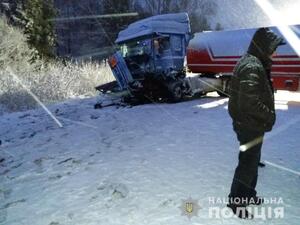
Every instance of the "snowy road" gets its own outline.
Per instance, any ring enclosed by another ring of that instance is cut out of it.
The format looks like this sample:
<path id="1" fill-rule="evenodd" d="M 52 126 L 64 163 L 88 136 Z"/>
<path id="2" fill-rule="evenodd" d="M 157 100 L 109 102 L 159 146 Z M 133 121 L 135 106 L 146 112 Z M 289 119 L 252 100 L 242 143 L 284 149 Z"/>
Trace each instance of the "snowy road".
<path id="1" fill-rule="evenodd" d="M 41 110 L 10 114 L 0 117 L 0 138 L 2 142 L 0 149 L 0 224 L 10 225 L 148 225 L 221 224 L 227 225 L 248 224 L 298 225 L 300 220 L 300 175 L 269 165 L 259 170 L 258 194 L 268 198 L 282 198 L 284 210 L 284 219 L 269 218 L 265 220 L 258 218 L 251 221 L 242 221 L 236 218 L 213 218 L 209 216 L 210 207 L 215 207 L 208 198 L 227 198 L 234 170 L 237 163 L 238 145 L 227 111 L 227 99 L 216 97 L 208 97 L 200 99 L 176 104 L 143 105 L 130 108 L 121 108 L 111 107 L 98 110 L 92 109 L 96 99 L 76 100 L 49 107 L 65 127 L 59 128 L 47 114 Z M 263 149 L 262 159 L 296 172 L 300 172 L 300 138 L 300 109 L 299 96 L 277 94 L 277 123 L 272 132 L 267 134 Z M 198 215 L 189 219 L 180 210 L 183 200 L 190 198 L 197 200 L 200 207 Z"/>

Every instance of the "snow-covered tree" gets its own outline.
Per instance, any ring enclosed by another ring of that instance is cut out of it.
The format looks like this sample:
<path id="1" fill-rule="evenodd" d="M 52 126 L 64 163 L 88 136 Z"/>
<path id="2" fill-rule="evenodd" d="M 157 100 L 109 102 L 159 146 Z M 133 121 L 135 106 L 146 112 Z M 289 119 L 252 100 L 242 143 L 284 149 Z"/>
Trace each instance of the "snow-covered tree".
<path id="1" fill-rule="evenodd" d="M 27 0 L 25 6 L 25 21 L 26 19 L 25 33 L 28 37 L 28 43 L 37 50 L 40 55 L 44 57 L 53 57 L 53 50 L 55 43 L 54 22 L 51 20 L 54 19 L 56 14 L 53 5 L 53 0 Z"/>

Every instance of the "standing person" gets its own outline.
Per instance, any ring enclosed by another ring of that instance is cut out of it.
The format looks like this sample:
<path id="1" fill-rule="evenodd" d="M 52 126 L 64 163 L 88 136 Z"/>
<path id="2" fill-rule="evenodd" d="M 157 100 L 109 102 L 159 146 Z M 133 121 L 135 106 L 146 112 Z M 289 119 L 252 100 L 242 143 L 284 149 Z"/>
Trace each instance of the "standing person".
<path id="1" fill-rule="evenodd" d="M 283 39 L 279 37 L 268 28 L 260 28 L 255 32 L 247 52 L 240 60 L 235 67 L 230 90 L 230 95 L 228 109 L 233 122 L 233 128 L 237 135 L 237 138 L 240 143 L 239 161 L 233 179 L 229 196 L 229 202 L 227 206 L 232 209 L 237 216 L 245 219 L 254 217 L 246 209 L 246 205 L 253 204 L 259 205 L 263 202 L 263 198 L 257 197 L 255 187 L 256 187 L 258 172 L 258 165 L 260 161 L 262 143 L 265 132 L 271 131 L 276 119 L 274 104 L 274 92 L 270 76 L 272 61 L 271 59 L 278 46 L 285 44 Z"/>

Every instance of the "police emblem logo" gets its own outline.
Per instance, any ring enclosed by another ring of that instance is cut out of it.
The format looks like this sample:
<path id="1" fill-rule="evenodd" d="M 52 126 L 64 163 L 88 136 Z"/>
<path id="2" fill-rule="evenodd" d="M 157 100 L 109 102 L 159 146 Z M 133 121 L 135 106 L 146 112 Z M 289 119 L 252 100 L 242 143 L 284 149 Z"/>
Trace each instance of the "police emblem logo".
<path id="1" fill-rule="evenodd" d="M 179 208 L 181 211 L 181 215 L 186 216 L 190 219 L 194 216 L 198 216 L 198 212 L 200 208 L 201 209 L 200 205 L 199 205 L 197 200 L 195 200 L 190 197 L 191 198 L 185 199 L 187 200 L 182 200 L 182 202 Z"/>

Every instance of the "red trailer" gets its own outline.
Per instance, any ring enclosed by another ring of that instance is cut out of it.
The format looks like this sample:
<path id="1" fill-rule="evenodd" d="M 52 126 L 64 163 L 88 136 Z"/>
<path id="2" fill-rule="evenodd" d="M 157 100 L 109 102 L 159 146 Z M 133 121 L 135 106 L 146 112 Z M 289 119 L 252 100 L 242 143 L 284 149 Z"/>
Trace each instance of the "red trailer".
<path id="1" fill-rule="evenodd" d="M 237 62 L 240 58 L 247 50 L 256 29 L 242 29 L 240 30 L 224 31 L 204 32 L 195 34 L 193 39 L 190 41 L 187 52 L 187 65 L 190 72 L 195 73 L 200 73 L 206 77 L 218 75 L 225 81 L 229 79 Z M 278 90 L 300 91 L 300 59 L 291 46 L 287 43 L 287 45 L 279 46 L 277 50 L 277 54 L 273 59 L 274 63 L 271 72 L 274 88 Z M 300 25 L 289 26 L 299 38 L 300 35 Z M 283 36 L 276 27 L 270 27 L 274 32 L 281 36 Z M 223 85 L 224 88 L 227 85 Z"/>

